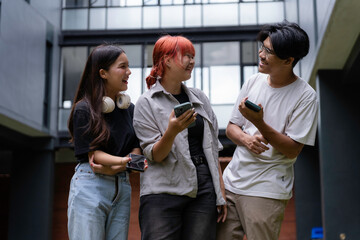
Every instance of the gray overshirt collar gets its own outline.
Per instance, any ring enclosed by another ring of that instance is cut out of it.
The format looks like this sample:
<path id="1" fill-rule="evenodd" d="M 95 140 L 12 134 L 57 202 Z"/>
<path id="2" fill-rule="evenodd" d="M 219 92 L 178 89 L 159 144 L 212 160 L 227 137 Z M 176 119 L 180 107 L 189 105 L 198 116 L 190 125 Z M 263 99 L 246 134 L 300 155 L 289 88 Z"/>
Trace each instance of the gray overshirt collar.
<path id="1" fill-rule="evenodd" d="M 206 119 L 211 123 L 211 122 L 208 115 L 206 111 L 204 111 L 204 105 L 202 101 L 184 84 L 182 82 L 182 87 L 189 98 L 190 102 L 194 105 L 195 108 L 197 113 L 201 115 L 202 117 Z M 169 96 L 169 98 L 176 100 L 172 95 L 172 94 L 167 91 L 166 90 L 161 84 L 159 80 L 158 79 L 156 83 L 151 89 L 151 97 L 152 99 L 154 95 L 159 93 L 161 92 Z M 196 107 L 196 105 L 199 105 L 199 107 Z"/>
<path id="2" fill-rule="evenodd" d="M 163 86 L 161 84 L 159 80 L 158 79 L 156 83 L 151 89 L 151 97 L 153 97 L 153 95 L 158 93 L 161 92 L 162 92 L 167 95 L 172 95 L 172 94 L 165 90 Z M 187 95 L 188 95 L 190 102 L 201 105 L 203 105 L 203 103 L 190 91 L 186 85 L 182 83 L 182 87 Z"/>

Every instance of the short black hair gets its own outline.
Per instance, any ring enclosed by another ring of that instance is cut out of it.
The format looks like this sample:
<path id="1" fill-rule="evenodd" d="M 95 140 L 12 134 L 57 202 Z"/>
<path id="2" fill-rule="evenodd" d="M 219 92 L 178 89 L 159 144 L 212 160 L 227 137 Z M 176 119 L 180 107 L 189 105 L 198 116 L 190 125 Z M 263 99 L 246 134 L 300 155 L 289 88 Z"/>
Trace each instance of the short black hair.
<path id="1" fill-rule="evenodd" d="M 262 30 L 258 33 L 257 40 L 262 42 L 268 37 L 270 38 L 275 54 L 281 59 L 286 59 L 290 57 L 294 57 L 293 68 L 297 62 L 308 54 L 309 50 L 309 38 L 306 32 L 295 23 L 291 23 L 286 20 L 282 21 L 284 22 L 273 24 L 268 24 L 263 26 Z"/>

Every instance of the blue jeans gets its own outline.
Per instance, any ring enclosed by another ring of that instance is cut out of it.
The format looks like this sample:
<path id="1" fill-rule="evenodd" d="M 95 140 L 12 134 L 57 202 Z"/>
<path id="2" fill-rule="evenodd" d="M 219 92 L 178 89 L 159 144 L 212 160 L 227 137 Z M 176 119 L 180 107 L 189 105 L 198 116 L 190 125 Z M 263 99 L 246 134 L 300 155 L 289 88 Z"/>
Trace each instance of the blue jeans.
<path id="1" fill-rule="evenodd" d="M 141 231 L 141 240 L 213 240 L 216 236 L 216 221 L 217 217 L 216 202 L 216 197 L 210 172 L 207 165 L 203 164 L 198 166 L 197 165 L 198 191 L 196 198 L 191 198 L 187 196 L 164 194 L 153 194 L 142 196 L 140 200 L 139 218 Z"/>
<path id="2" fill-rule="evenodd" d="M 116 239 L 127 240 L 130 214 L 131 190 L 128 174 L 125 172 L 120 173 L 115 176 L 110 176 L 99 174 L 94 174 L 88 163 L 81 163 L 76 166 L 75 173 L 72 178 L 70 188 L 68 203 L 68 232 L 70 240 L 89 240 Z"/>

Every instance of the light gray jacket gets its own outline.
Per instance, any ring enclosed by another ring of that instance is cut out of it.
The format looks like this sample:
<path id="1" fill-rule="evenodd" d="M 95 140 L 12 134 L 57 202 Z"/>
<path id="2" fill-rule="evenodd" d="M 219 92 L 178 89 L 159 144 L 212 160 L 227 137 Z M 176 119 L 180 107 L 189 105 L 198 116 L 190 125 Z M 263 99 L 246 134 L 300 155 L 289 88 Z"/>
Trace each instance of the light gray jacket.
<path id="1" fill-rule="evenodd" d="M 141 173 L 140 182 L 140 195 L 165 193 L 177 195 L 184 195 L 195 198 L 197 194 L 197 178 L 196 169 L 191 159 L 190 154 L 188 140 L 188 130 L 186 129 L 179 133 L 176 137 L 170 152 L 164 161 L 158 163 L 152 160 L 152 149 L 155 143 L 160 140 L 167 128 L 170 114 L 175 105 L 179 104 L 175 97 L 164 89 L 158 81 L 156 85 L 142 95 L 138 100 L 135 106 L 134 117 L 134 128 L 144 154 L 148 160 L 149 166 L 145 172 Z M 218 129 L 217 120 L 209 101 L 205 94 L 201 90 L 194 88 L 188 88 L 183 84 L 183 88 L 188 96 L 194 107 L 196 112 L 202 116 L 204 120 L 203 150 L 206 157 L 211 174 L 217 198 L 217 205 L 224 205 L 225 201 L 221 194 L 218 164 L 218 152 L 223 149 L 218 137 Z"/>

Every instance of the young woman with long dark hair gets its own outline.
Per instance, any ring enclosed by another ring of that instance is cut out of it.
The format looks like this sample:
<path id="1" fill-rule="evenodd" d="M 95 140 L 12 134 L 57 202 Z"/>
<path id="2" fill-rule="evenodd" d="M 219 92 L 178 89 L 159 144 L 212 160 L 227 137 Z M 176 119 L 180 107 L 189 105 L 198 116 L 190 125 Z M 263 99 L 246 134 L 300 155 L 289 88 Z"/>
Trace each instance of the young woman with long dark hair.
<path id="1" fill-rule="evenodd" d="M 127 239 L 129 223 L 131 189 L 126 164 L 131 160 L 128 155 L 132 153 L 140 154 L 139 144 L 135 134 L 132 122 L 133 118 L 134 106 L 127 95 L 121 93 L 128 89 L 128 80 L 131 73 L 128 60 L 124 50 L 115 45 L 100 45 L 93 50 L 87 60 L 83 74 L 76 93 L 68 124 L 71 140 L 74 144 L 75 155 L 79 163 L 76 167 L 71 183 L 68 204 L 68 231 L 70 239 L 92 239 L 96 240 L 103 239 Z M 89 162 L 100 165 L 102 174 L 94 173 Z"/>

